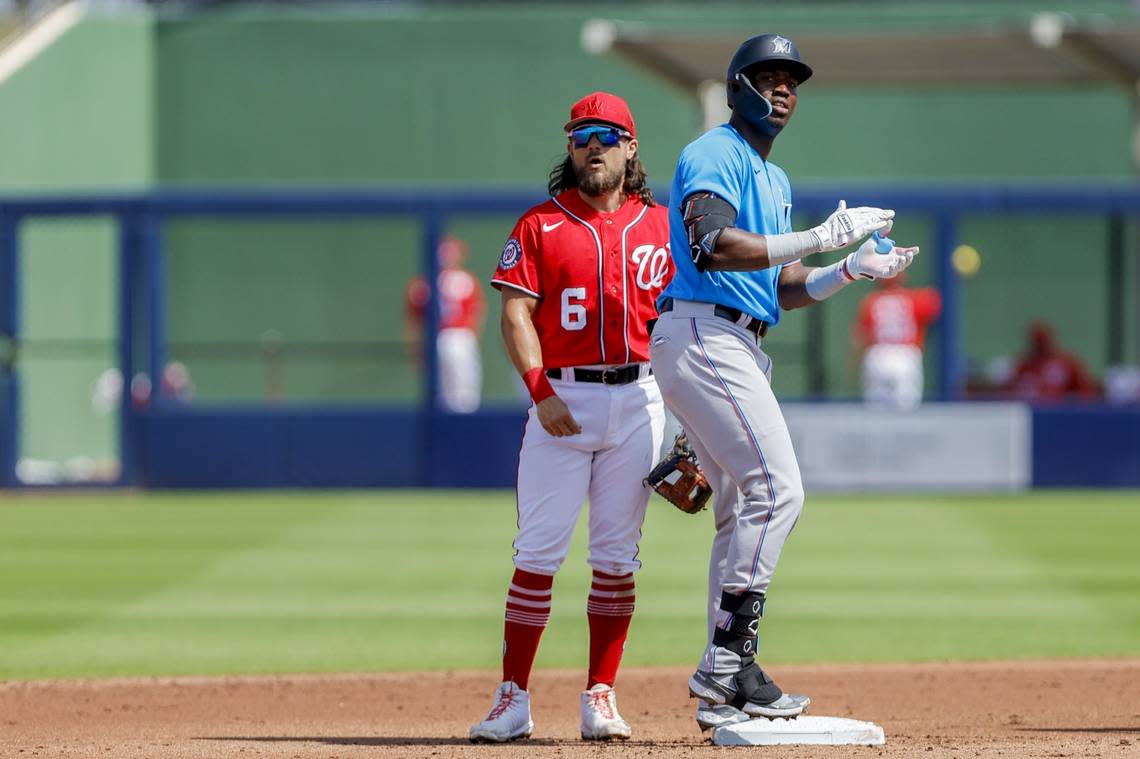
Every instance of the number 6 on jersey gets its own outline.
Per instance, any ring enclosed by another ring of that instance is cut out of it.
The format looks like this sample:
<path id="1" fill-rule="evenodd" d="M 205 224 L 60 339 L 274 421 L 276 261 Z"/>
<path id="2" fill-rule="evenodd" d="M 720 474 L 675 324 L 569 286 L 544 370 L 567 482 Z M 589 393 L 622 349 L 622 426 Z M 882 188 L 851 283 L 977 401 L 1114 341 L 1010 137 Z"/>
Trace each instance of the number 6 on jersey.
<path id="1" fill-rule="evenodd" d="M 561 326 L 568 331 L 578 331 L 584 329 L 586 325 L 586 307 L 580 303 L 572 303 L 572 301 L 584 301 L 586 297 L 586 288 L 582 287 L 566 288 L 561 292 Z"/>

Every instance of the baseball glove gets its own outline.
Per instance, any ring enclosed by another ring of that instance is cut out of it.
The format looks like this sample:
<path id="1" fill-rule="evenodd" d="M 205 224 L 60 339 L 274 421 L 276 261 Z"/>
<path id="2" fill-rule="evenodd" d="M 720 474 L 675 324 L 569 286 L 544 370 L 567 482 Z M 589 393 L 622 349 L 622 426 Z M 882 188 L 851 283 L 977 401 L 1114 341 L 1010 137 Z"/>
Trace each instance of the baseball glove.
<path id="1" fill-rule="evenodd" d="M 681 433 L 676 438 L 672 451 L 653 468 L 644 482 L 660 495 L 685 513 L 694 514 L 704 509 L 712 491 L 707 479 L 701 469 L 694 453 L 689 446 L 685 434 Z"/>

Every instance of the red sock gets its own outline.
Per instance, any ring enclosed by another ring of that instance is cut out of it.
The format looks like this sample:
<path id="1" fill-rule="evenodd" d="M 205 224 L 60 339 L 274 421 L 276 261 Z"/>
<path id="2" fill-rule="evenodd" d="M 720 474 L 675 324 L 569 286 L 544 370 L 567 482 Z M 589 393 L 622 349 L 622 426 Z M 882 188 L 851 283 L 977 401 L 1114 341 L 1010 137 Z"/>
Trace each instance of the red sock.
<path id="1" fill-rule="evenodd" d="M 632 573 L 624 575 L 610 575 L 594 570 L 592 584 L 587 606 L 590 635 L 590 656 L 587 689 L 598 683 L 613 686 L 621 660 L 635 604 L 635 587 Z"/>
<path id="2" fill-rule="evenodd" d="M 522 690 L 526 690 L 542 633 L 549 620 L 550 613 L 553 576 L 530 573 L 516 568 L 507 594 L 504 633 L 503 670 L 503 681 L 514 681 Z"/>

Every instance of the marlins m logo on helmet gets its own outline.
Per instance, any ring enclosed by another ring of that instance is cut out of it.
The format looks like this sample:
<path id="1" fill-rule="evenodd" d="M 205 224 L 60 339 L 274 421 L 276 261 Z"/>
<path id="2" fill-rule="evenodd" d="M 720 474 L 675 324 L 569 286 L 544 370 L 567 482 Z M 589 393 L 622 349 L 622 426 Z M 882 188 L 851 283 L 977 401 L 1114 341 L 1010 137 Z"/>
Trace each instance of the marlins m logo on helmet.
<path id="1" fill-rule="evenodd" d="M 772 54 L 790 54 L 791 50 L 791 41 L 778 35 L 772 39 Z"/>

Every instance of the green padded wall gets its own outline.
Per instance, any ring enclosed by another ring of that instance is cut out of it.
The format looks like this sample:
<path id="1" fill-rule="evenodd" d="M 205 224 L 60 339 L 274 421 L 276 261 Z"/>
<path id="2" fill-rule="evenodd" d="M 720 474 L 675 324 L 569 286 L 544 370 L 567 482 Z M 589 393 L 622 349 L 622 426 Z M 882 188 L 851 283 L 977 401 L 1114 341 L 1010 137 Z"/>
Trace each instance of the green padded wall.
<path id="1" fill-rule="evenodd" d="M 144 15 L 124 18 L 83 20 L 0 86 L 0 191 L 11 194 L 137 188 L 149 185 L 153 179 L 152 24 Z M 23 392 L 21 453 L 24 457 L 61 462 L 84 458 L 99 464 L 117 456 L 117 424 L 113 416 L 97 414 L 92 408 L 92 394 L 98 374 L 116 363 L 115 323 L 116 311 L 115 228 L 108 220 L 31 220 L 21 227 L 22 346 L 19 362 Z"/>
<path id="2" fill-rule="evenodd" d="M 834 5 L 795 10 L 742 6 L 700 8 L 591 5 L 562 8 L 519 6 L 466 10 L 445 5 L 412 13 L 274 14 L 247 11 L 159 22 L 158 175 L 163 183 L 511 183 L 542 190 L 546 173 L 562 147 L 560 128 L 571 100 L 593 89 L 611 89 L 628 98 L 638 120 L 644 161 L 656 186 L 667 187 L 677 151 L 699 132 L 699 112 L 690 96 L 613 56 L 593 57 L 582 52 L 578 35 L 587 18 L 605 16 L 682 27 L 732 25 L 746 33 L 761 28 L 869 27 L 867 14 Z M 828 91 L 803 87 L 798 115 L 772 157 L 799 183 L 845 180 L 895 182 L 1129 175 L 1128 137 L 1133 118 L 1127 97 L 1114 90 L 996 92 Z M 1037 280 L 1009 278 L 1009 270 L 1028 263 L 1024 247 L 1000 223 L 964 226 L 962 238 L 984 249 L 984 268 L 968 285 L 965 333 L 973 364 L 1017 349 L 1023 324 L 1005 314 L 1011 298 L 987 295 L 998 291 L 1029 307 Z M 826 306 L 828 391 L 849 394 L 857 390 L 857 374 L 850 365 L 848 325 L 859 298 L 849 292 Z M 769 341 L 779 360 L 777 382 L 785 393 L 805 392 L 804 317 L 793 313 Z M 886 15 L 894 26 L 974 23 L 980 18 L 1024 17 L 1030 6 L 1015 3 L 960 10 L 952 6 L 913 8 Z M 398 317 L 370 334 L 393 360 L 382 370 L 391 380 L 381 383 L 394 398 L 412 398 L 420 377 L 400 358 Z M 472 238 L 472 267 L 488 276 L 513 218 L 457 226 L 454 230 Z M 487 397 L 514 398 L 517 390 L 498 339 L 493 309 L 484 346 Z M 408 265 L 393 259 L 419 256 L 415 235 L 407 235 L 405 248 L 389 247 L 393 277 L 375 276 L 375 298 L 396 314 Z M 174 340 L 200 341 L 208 329 L 194 318 L 217 294 L 187 291 L 173 303 Z M 1034 220 L 1034 259 L 1059 262 L 1070 244 L 1081 244 L 1084 232 Z M 357 274 L 311 256 L 308 271 L 328 286 L 323 297 L 331 304 Z M 1093 280 L 1064 292 L 1073 309 L 1099 314 L 1084 328 L 1101 330 L 1100 290 Z M 928 221 L 903 219 L 897 238 L 921 243 L 932 253 Z M 229 251 L 250 278 L 266 264 L 266 256 L 244 256 L 236 240 Z M 1103 338 L 1094 347 L 1081 353 L 1098 368 L 1103 360 Z M 178 254 L 170 270 L 174 282 L 194 257 Z M 926 283 L 934 267 L 922 261 L 911 280 Z M 326 361 L 329 372 L 351 371 L 350 359 Z M 225 396 L 229 389 L 199 382 L 205 396 Z M 337 341 L 333 326 L 314 339 Z M 223 236 L 216 240 L 211 256 L 228 248 Z M 380 388 L 371 383 L 356 394 L 369 397 Z M 1070 149 L 1074 134 L 1081 134 L 1081 151 Z M 275 296 L 266 295 L 264 310 L 273 311 Z M 297 387 L 299 399 L 319 392 Z M 1121 10 L 1120 3 L 1101 5 L 1100 10 Z"/>
<path id="3" fill-rule="evenodd" d="M 901 28 L 1025 19 L 1036 3 L 1008 3 L 864 5 L 680 4 L 612 4 L 395 7 L 322 6 L 319 13 L 261 9 L 150 17 L 88 18 L 0 88 L 0 187 L 9 192 L 151 186 L 366 184 L 391 186 L 488 183 L 543 191 L 547 171 L 563 150 L 561 127 L 571 101 L 594 89 L 610 89 L 627 97 L 638 119 L 644 160 L 656 187 L 667 188 L 676 154 L 700 129 L 696 101 L 631 63 L 582 53 L 579 37 L 583 22 L 597 16 L 683 28 L 775 29 L 793 36 L 804 29 Z M 254 400 L 280 393 L 289 401 L 415 400 L 422 380 L 405 356 L 401 336 L 403 287 L 420 265 L 419 231 L 409 218 L 371 221 L 184 221 L 167 229 L 170 356 L 188 362 L 202 401 Z M 772 155 L 800 188 L 814 182 L 926 182 L 1133 176 L 1128 142 L 1133 116 L 1127 96 L 1112 89 L 1013 91 L 883 91 L 869 83 L 865 93 L 803 87 L 797 118 Z M 114 233 L 105 222 L 38 222 L 24 230 L 26 455 L 60 460 L 77 455 L 104 456 L 113 449 L 114 425 L 89 410 L 93 378 L 114 360 Z M 1030 315 L 1052 319 L 1063 341 L 1099 369 L 1104 362 L 1103 222 L 1095 219 L 971 217 L 960 234 L 983 253 L 980 273 L 963 284 L 966 350 L 973 364 L 1016 351 Z M 847 341 L 858 294 L 851 290 L 825 304 L 823 316 L 829 393 L 850 395 L 858 388 Z M 806 390 L 805 312 L 791 313 L 770 338 L 779 392 L 792 397 Z M 471 267 L 488 277 L 515 217 L 455 218 L 450 229 L 471 243 Z M 497 294 L 487 288 L 490 311 L 483 341 L 486 398 L 513 401 L 519 392 L 497 335 Z M 929 283 L 934 266 L 930 221 L 902 218 L 895 239 L 925 246 L 911 280 Z M 1129 14 L 1128 2 L 1069 4 L 1073 12 Z M 1136 361 L 1136 303 L 1128 302 L 1128 360 Z"/>

